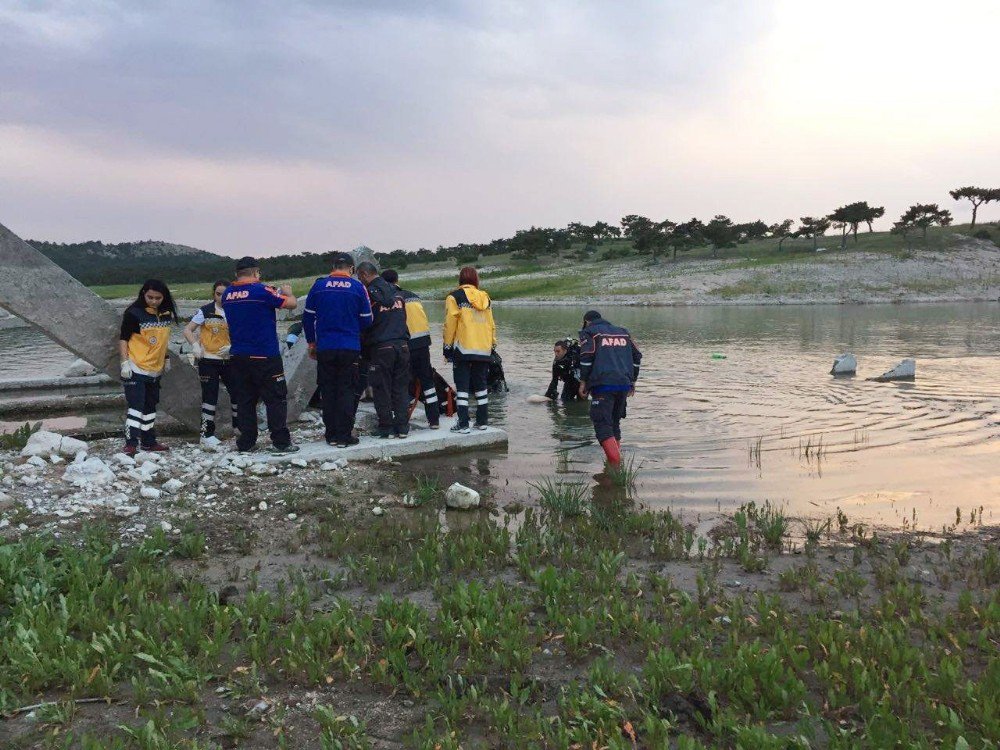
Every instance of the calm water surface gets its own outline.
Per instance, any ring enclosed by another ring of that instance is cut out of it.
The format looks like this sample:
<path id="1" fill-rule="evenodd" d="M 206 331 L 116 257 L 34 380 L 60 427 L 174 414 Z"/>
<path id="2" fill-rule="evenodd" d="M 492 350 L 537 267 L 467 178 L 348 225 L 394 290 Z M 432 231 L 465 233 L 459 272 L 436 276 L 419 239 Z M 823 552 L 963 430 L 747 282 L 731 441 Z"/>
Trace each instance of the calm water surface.
<path id="1" fill-rule="evenodd" d="M 712 513 L 752 500 L 782 503 L 795 515 L 828 516 L 840 506 L 852 520 L 935 528 L 982 506 L 986 523 L 1000 522 L 1000 422 L 996 414 L 1000 399 L 1000 306 L 989 304 L 921 306 L 610 308 L 604 311 L 612 321 L 629 327 L 644 352 L 642 378 L 623 427 L 625 449 L 643 462 L 639 496 L 646 504 Z M 584 404 L 531 405 L 525 399 L 547 388 L 553 340 L 576 333 L 583 308 L 497 307 L 495 311 L 510 391 L 490 406 L 494 421 L 509 429 L 510 443 L 507 453 L 488 452 L 449 457 L 493 478 L 506 498 L 527 500 L 530 480 L 556 475 L 588 482 L 602 467 L 603 454 L 596 443 Z M 73 357 L 29 329 L 0 329 L 0 379 L 58 374 Z M 917 359 L 917 382 L 890 384 L 865 382 L 909 355 Z M 860 358 L 857 378 L 835 379 L 828 375 L 834 354 L 850 350 Z M 440 338 L 435 324 L 435 364 L 450 380 L 450 371 L 440 358 Z M 435 461 L 415 461 L 415 471 L 434 471 Z M 439 302 L 426 305 L 439 322 Z"/>

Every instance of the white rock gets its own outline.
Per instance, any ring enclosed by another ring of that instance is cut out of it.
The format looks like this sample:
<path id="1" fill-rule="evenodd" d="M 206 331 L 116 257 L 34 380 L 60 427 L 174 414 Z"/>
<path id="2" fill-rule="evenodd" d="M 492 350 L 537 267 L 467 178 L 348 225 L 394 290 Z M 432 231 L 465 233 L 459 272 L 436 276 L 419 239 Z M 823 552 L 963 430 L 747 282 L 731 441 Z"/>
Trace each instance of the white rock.
<path id="1" fill-rule="evenodd" d="M 115 508 L 114 511 L 115 515 L 122 517 L 129 517 L 138 514 L 140 510 L 140 506 L 131 506 L 123 505 Z"/>
<path id="2" fill-rule="evenodd" d="M 332 471 L 340 469 L 336 462 L 325 462 L 321 464 L 320 469 L 323 471 Z"/>
<path id="3" fill-rule="evenodd" d="M 295 513 L 290 513 L 286 516 L 288 520 L 293 521 L 297 519 L 297 514 Z"/>
<path id="4" fill-rule="evenodd" d="M 260 463 L 251 465 L 250 469 L 250 473 L 259 476 L 267 476 L 277 474 L 277 469 L 272 465 Z"/>
<path id="5" fill-rule="evenodd" d="M 857 370 L 857 360 L 854 354 L 848 353 L 844 353 L 835 357 L 832 369 L 830 374 L 834 375 L 849 374 L 854 374 Z"/>
<path id="6" fill-rule="evenodd" d="M 135 464 L 138 466 L 142 466 L 148 464 L 155 464 L 161 460 L 159 453 L 147 452 L 140 452 L 135 457 Z"/>
<path id="7" fill-rule="evenodd" d="M 385 511 L 384 510 L 381 506 L 374 506 L 371 510 L 374 515 L 379 516 L 383 515 Z"/>
<path id="8" fill-rule="evenodd" d="M 64 463 L 65 459 L 60 456 L 56 454 L 51 455 L 49 460 L 52 465 L 58 465 Z"/>
<path id="9" fill-rule="evenodd" d="M 136 464 L 134 458 L 123 453 L 118 453 L 113 456 L 113 460 L 122 466 L 129 467 L 134 467 Z"/>
<path id="10" fill-rule="evenodd" d="M 97 368 L 83 359 L 77 358 L 67 368 L 63 374 L 63 377 L 73 378 L 74 377 L 84 377 L 97 374 Z"/>
<path id="11" fill-rule="evenodd" d="M 105 462 L 98 458 L 82 458 L 78 457 L 75 461 L 68 466 L 63 476 L 63 480 L 76 486 L 80 487 L 97 486 L 114 482 L 116 478 L 115 474 Z"/>
<path id="12" fill-rule="evenodd" d="M 308 461 L 304 459 L 300 458 L 293 458 L 289 463 L 294 466 L 300 468 L 308 468 Z"/>
<path id="13" fill-rule="evenodd" d="M 173 528 L 172 524 L 164 520 L 160 520 L 160 528 L 165 532 L 172 532 Z"/>
<path id="14" fill-rule="evenodd" d="M 257 506 L 259 511 L 265 511 L 268 509 L 268 505 L 266 501 L 261 501 Z"/>
<path id="15" fill-rule="evenodd" d="M 900 380 L 911 380 L 915 379 L 915 359 L 908 358 L 903 360 L 895 367 L 873 380 L 880 382 L 884 382 Z"/>
<path id="16" fill-rule="evenodd" d="M 147 499 L 158 499 L 161 495 L 161 490 L 151 487 L 145 486 L 140 489 L 140 497 Z"/>
<path id="17" fill-rule="evenodd" d="M 87 443 L 70 437 L 66 437 L 50 431 L 40 430 L 30 436 L 25 446 L 21 451 L 21 456 L 42 456 L 47 457 L 53 454 L 60 454 L 67 457 L 74 456 L 79 452 L 87 449 Z"/>
<path id="18" fill-rule="evenodd" d="M 40 468 L 44 468 L 47 466 L 47 462 L 42 458 L 38 455 L 32 455 L 26 463 Z"/>
<path id="19" fill-rule="evenodd" d="M 171 494 L 175 494 L 181 490 L 184 486 L 183 482 L 173 477 L 162 485 L 162 490 Z"/>
<path id="20" fill-rule="evenodd" d="M 450 486 L 446 492 L 446 503 L 447 507 L 455 509 L 470 509 L 479 507 L 480 503 L 480 494 L 476 491 L 461 484 L 456 482 Z"/>
<path id="21" fill-rule="evenodd" d="M 5 518 L 6 519 L 0 519 L 0 529 L 6 528 L 6 527 L 10 525 L 10 521 L 9 520 Z"/>

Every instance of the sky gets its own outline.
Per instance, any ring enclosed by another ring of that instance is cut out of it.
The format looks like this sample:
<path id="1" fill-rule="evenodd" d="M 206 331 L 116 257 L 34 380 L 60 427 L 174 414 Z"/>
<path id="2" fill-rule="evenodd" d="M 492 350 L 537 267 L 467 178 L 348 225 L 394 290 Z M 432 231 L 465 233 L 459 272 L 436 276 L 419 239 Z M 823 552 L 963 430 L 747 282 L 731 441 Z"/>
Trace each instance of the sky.
<path id="1" fill-rule="evenodd" d="M 629 212 L 676 221 L 725 214 L 738 221 L 822 215 L 857 199 L 886 207 L 886 227 L 912 203 L 937 202 L 967 221 L 969 205 L 952 202 L 947 190 L 965 185 L 1000 187 L 1000 85 L 995 60 L 1000 3 L 995 0 L 619 0 L 438 0 L 232 0 L 228 1 L 0 0 L 0 221 L 22 237 L 55 241 L 164 239 L 231 255 L 333 250 L 365 244 L 382 251 L 489 241 L 528 227 L 617 220 Z M 981 219 L 1000 219 L 1000 204 L 982 209 Z"/>

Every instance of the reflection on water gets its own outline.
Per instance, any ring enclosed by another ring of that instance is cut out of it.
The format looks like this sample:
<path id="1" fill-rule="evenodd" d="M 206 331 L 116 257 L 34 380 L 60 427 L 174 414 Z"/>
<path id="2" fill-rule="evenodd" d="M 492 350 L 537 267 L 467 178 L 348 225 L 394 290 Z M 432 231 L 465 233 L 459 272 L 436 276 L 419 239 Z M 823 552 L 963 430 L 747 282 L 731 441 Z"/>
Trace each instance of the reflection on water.
<path id="1" fill-rule="evenodd" d="M 608 318 L 631 329 L 644 352 L 642 379 L 624 425 L 624 447 L 642 462 L 639 499 L 649 505 L 713 512 L 752 500 L 785 502 L 793 514 L 831 516 L 839 506 L 853 520 L 873 520 L 900 525 L 904 522 L 935 528 L 954 519 L 956 506 L 967 511 L 984 505 L 986 523 L 1000 520 L 1000 429 L 995 411 L 1000 400 L 1000 307 L 989 304 L 920 306 L 608 308 Z M 603 463 L 584 405 L 530 405 L 525 399 L 546 389 L 553 340 L 576 333 L 584 308 L 498 307 L 495 312 L 510 390 L 491 404 L 493 420 L 509 429 L 510 445 L 506 453 L 479 453 L 447 458 L 490 478 L 504 498 L 528 500 L 530 481 L 555 475 L 592 484 Z M 35 376 L 50 375 L 73 358 L 29 329 L 0 329 L 0 379 L 11 376 L 11 360 L 30 362 Z M 916 383 L 881 384 L 864 381 L 911 355 L 917 359 Z M 860 370 L 857 378 L 833 379 L 828 374 L 834 355 L 846 350 L 858 354 Z M 450 369 L 440 358 L 439 337 L 432 348 L 436 367 L 450 379 Z M 434 472 L 441 459 L 415 462 L 414 471 Z M 439 331 L 440 303 L 427 303 L 428 308 Z"/>
<path id="2" fill-rule="evenodd" d="M 830 515 L 840 506 L 852 520 L 873 520 L 900 525 L 905 521 L 935 528 L 954 519 L 957 505 L 967 511 L 984 505 L 986 523 L 1000 519 L 1000 447 L 996 409 L 1000 399 L 1000 363 L 993 354 L 1000 344 L 1000 309 L 995 304 L 941 306 L 608 308 L 607 317 L 630 328 L 644 352 L 642 379 L 624 425 L 624 446 L 642 461 L 640 499 L 647 504 L 712 512 L 752 500 L 784 502 L 795 515 Z M 527 481 L 554 474 L 590 482 L 603 461 L 584 404 L 530 405 L 525 398 L 546 388 L 552 341 L 576 331 L 582 310 L 497 307 L 496 314 L 511 392 L 491 408 L 495 418 L 506 425 L 512 437 L 507 455 L 492 462 L 492 473 L 514 498 L 528 499 Z M 915 383 L 881 384 L 864 380 L 886 370 L 908 355 L 917 358 L 918 376 Z M 859 356 L 859 377 L 834 379 L 828 375 L 835 353 L 851 351 Z"/>

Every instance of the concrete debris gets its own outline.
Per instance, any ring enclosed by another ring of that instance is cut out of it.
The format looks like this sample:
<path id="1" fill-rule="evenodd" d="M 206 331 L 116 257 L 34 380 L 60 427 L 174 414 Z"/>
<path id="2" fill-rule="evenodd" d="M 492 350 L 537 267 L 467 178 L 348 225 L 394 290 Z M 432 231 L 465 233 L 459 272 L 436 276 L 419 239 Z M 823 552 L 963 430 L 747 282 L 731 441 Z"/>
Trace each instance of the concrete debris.
<path id="1" fill-rule="evenodd" d="M 144 486 L 140 490 L 140 497 L 147 499 L 159 499 L 161 495 L 161 490 L 152 487 Z"/>
<path id="2" fill-rule="evenodd" d="M 40 430 L 30 436 L 25 446 L 21 451 L 21 456 L 37 456 L 48 457 L 54 454 L 69 457 L 75 457 L 79 452 L 87 450 L 87 444 L 83 441 L 70 437 L 66 437 L 50 431 Z"/>
<path id="3" fill-rule="evenodd" d="M 99 458 L 81 458 L 85 455 L 81 453 L 67 468 L 63 476 L 63 480 L 78 487 L 87 487 L 108 484 L 115 481 L 116 475 L 106 463 Z"/>
<path id="4" fill-rule="evenodd" d="M 184 483 L 176 478 L 172 478 L 162 485 L 162 490 L 170 494 L 176 494 L 184 487 Z"/>

